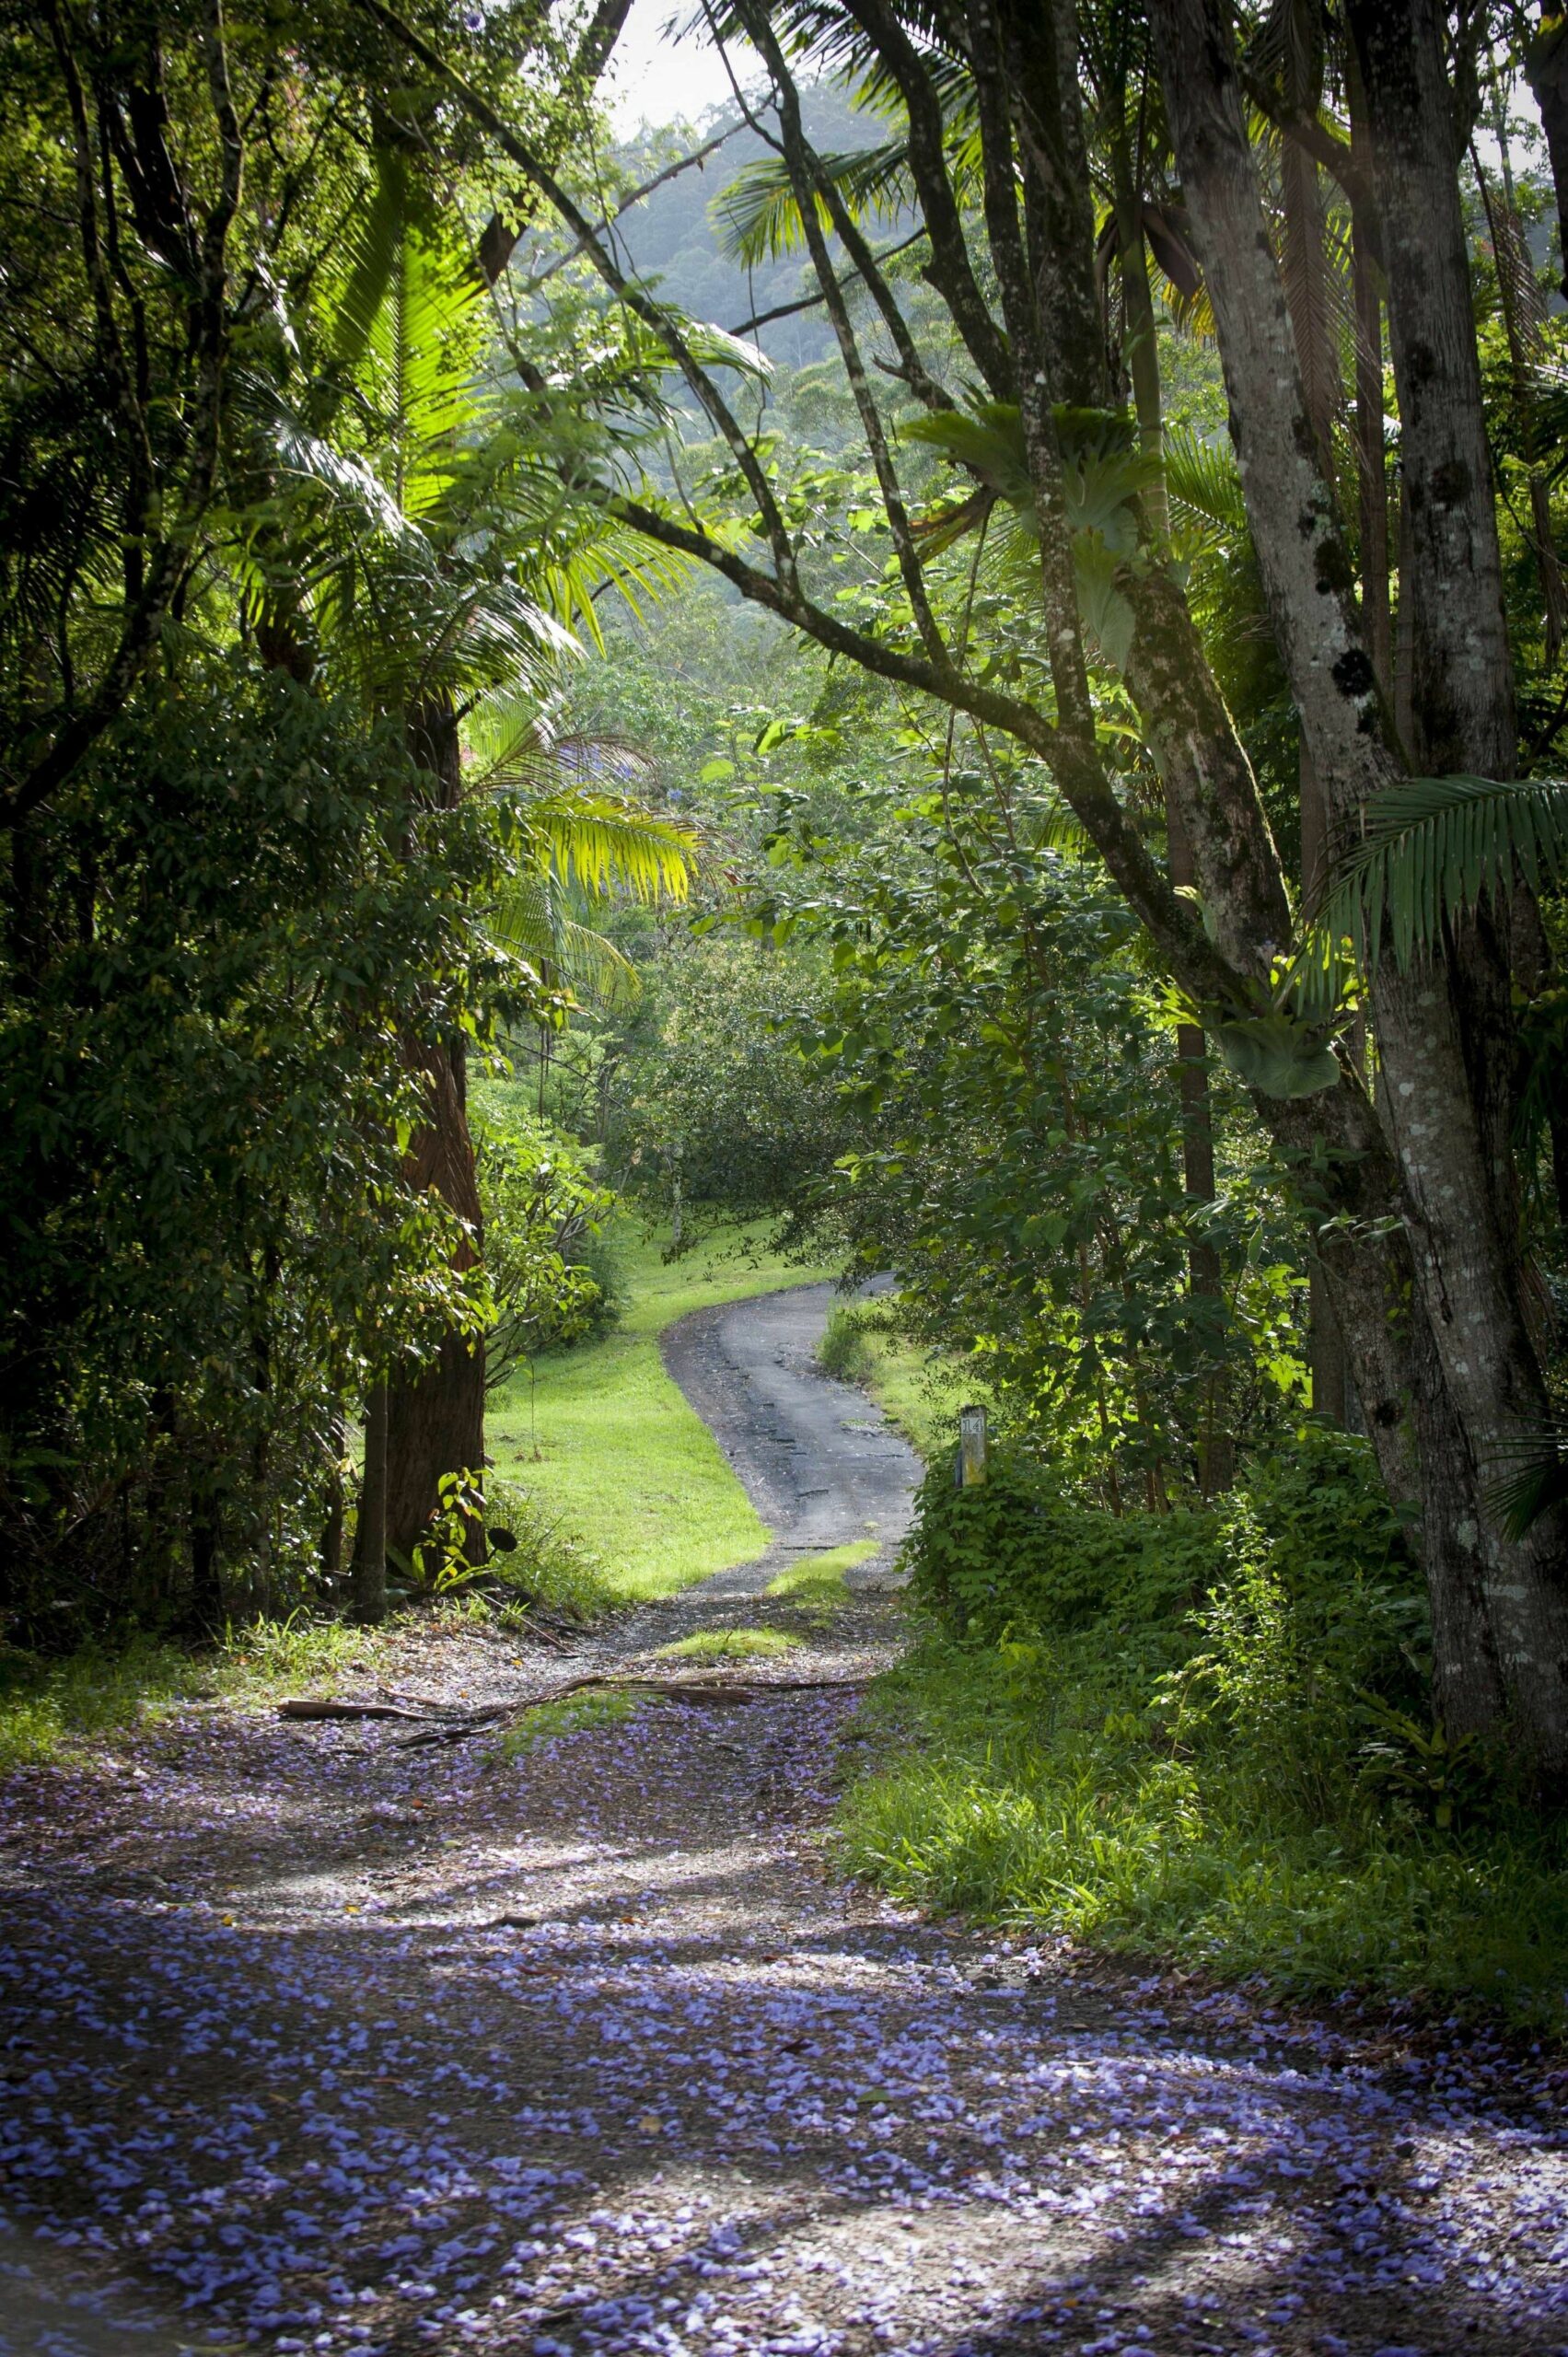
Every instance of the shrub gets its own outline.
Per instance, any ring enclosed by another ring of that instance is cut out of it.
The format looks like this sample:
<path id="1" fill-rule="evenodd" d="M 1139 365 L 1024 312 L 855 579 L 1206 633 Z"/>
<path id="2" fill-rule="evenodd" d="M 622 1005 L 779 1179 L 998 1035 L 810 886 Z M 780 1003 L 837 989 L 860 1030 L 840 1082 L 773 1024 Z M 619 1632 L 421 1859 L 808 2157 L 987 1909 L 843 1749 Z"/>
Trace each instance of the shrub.
<path id="1" fill-rule="evenodd" d="M 870 1705 L 889 1738 L 883 1762 L 851 1793 L 842 1826 L 843 1861 L 905 1897 L 1071 1933 L 1317 1990 L 1360 1984 L 1482 2002 L 1531 2023 L 1568 2026 L 1562 1958 L 1568 1936 L 1568 1824 L 1542 1825 L 1471 1743 L 1450 1743 L 1425 1713 L 1425 1602 L 1363 1442 L 1311 1428 L 1247 1466 L 1236 1492 L 1201 1514 L 1112 1517 L 1076 1504 L 1047 1468 L 1004 1449 L 983 1488 L 958 1492 L 941 1473 L 924 1484 L 908 1552 L 928 1616 L 926 1635 Z"/>
<path id="2" fill-rule="evenodd" d="M 1072 1500 L 1054 1469 L 1012 1448 L 993 1449 L 984 1484 L 956 1489 L 948 1463 L 937 1462 L 918 1492 L 915 1521 L 905 1550 L 916 1597 L 954 1636 L 995 1640 L 1011 1627 L 1064 1633 L 1103 1620 L 1119 1626 L 1166 1627 L 1197 1601 L 1221 1567 L 1218 1522 L 1214 1512 L 1184 1510 L 1160 1516 L 1139 1514 L 1120 1518 Z"/>
<path id="3" fill-rule="evenodd" d="M 875 1356 L 854 1309 L 837 1304 L 830 1311 L 827 1325 L 817 1349 L 818 1361 L 825 1374 L 841 1380 L 863 1385 L 867 1382 L 875 1368 Z"/>
<path id="4" fill-rule="evenodd" d="M 1424 1658 L 1424 1602 L 1365 1442 L 1307 1426 L 1290 1446 L 1251 1459 L 1235 1491 L 1212 1507 L 1117 1516 L 1073 1499 L 1054 1469 L 1008 1446 L 993 1450 L 985 1483 L 958 1490 L 946 1465 L 934 1468 L 922 1485 L 906 1552 L 917 1600 L 956 1638 L 995 1642 L 1010 1631 L 1055 1636 L 1098 1628 L 1116 1635 L 1141 1635 L 1177 1664 L 1196 1653 L 1207 1658 L 1209 1689 L 1237 1718 L 1274 1710 L 1262 1689 L 1271 1679 L 1296 1690 L 1374 1689 L 1397 1700 L 1411 1693 Z"/>

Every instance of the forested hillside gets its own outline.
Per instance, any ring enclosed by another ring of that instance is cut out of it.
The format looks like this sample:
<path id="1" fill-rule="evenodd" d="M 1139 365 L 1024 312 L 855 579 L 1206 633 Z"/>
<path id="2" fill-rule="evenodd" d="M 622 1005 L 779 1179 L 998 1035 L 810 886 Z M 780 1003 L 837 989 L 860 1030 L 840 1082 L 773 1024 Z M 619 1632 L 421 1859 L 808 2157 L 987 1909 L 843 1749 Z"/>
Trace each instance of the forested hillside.
<path id="1" fill-rule="evenodd" d="M 70 1740 L 72 1697 L 147 1659 L 166 1681 L 276 1634 L 429 1626 L 459 1598 L 549 1645 L 612 1605 L 696 1575 L 604 1560 L 585 1398 L 664 1415 L 651 1267 L 740 1236 L 768 1264 L 890 1285 L 835 1313 L 828 1354 L 900 1414 L 932 1460 L 906 1549 L 909 1652 L 869 1707 L 877 1763 L 843 1804 L 843 1856 L 903 1896 L 1328 1985 L 1438 1992 L 1561 2025 L 1568 1777 L 1568 594 L 1564 588 L 1562 24 L 1427 5 L 905 9 L 877 0 L 721 11 L 708 35 L 749 42 L 765 94 L 615 145 L 598 88 L 625 13 L 334 6 L 194 13 L 143 1 L 7 18 L 0 470 L 5 935 L 0 983 L 0 1493 L 6 1528 L 0 1655 L 23 1759 Z M 749 1514 L 714 1457 L 699 1568 Z M 985 1478 L 953 1481 L 958 1407 L 987 1412 Z M 547 1469 L 540 1399 L 577 1402 L 570 1471 Z M 668 1504 L 636 1428 L 615 1475 Z"/>

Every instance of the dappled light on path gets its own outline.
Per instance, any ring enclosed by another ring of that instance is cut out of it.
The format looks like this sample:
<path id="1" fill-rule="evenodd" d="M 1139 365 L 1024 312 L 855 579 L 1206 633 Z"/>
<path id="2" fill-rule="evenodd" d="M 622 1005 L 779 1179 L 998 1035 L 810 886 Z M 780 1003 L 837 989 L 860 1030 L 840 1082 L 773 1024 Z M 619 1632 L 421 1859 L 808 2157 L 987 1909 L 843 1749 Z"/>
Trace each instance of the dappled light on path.
<path id="1" fill-rule="evenodd" d="M 831 2353 L 1171 2351 L 1557 2349 L 1568 2341 L 1568 2172 L 1559 2126 L 1530 2108 L 1528 2080 L 1484 2040 L 1371 2061 L 1330 2024 L 1288 2021 L 1242 1995 L 1182 1995 L 1153 1980 L 1099 1984 L 1047 1951 L 949 1933 L 825 1880 L 819 1835 L 851 1694 L 771 1698 L 728 1713 L 659 1701 L 625 1722 L 552 1736 L 507 1762 L 478 1746 L 412 1755 L 387 1733 L 184 1715 L 138 1777 L 39 1771 L 12 1783 L 1 1973 L 8 2092 L 0 2133 L 9 2202 L 56 2246 L 109 2258 L 218 2329 L 276 2351 L 448 2351 Z"/>

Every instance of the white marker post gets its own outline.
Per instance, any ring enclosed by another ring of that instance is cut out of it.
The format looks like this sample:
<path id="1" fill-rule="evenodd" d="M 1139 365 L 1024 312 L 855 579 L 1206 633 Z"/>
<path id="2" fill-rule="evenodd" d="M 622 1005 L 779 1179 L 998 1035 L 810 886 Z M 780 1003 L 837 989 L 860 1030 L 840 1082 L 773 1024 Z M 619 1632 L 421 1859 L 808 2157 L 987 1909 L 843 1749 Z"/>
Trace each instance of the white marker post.
<path id="1" fill-rule="evenodd" d="M 962 1408 L 959 1418 L 960 1455 L 960 1487 L 981 1485 L 986 1480 L 987 1449 L 987 1414 L 984 1406 L 973 1404 Z"/>

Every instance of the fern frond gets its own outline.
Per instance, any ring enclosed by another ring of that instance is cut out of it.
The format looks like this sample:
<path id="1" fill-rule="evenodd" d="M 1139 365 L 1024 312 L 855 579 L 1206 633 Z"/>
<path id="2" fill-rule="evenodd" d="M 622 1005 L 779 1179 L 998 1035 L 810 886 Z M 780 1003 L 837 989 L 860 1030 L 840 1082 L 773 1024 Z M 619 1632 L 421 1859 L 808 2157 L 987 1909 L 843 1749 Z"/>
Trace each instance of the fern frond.
<path id="1" fill-rule="evenodd" d="M 1181 520 L 1212 536 L 1214 531 L 1237 541 L 1245 538 L 1249 527 L 1239 471 L 1228 447 L 1204 442 L 1188 428 L 1170 428 L 1164 436 L 1165 478 L 1169 497 Z"/>
<path id="2" fill-rule="evenodd" d="M 1334 938 L 1349 937 L 1365 971 L 1376 970 L 1388 938 L 1400 970 L 1440 947 L 1445 923 L 1510 890 L 1517 871 L 1536 892 L 1558 888 L 1568 875 L 1568 779 L 1536 779 L 1507 783 L 1458 774 L 1440 779 L 1405 779 L 1388 787 L 1365 805 L 1363 839 L 1337 864 L 1314 928 Z"/>

